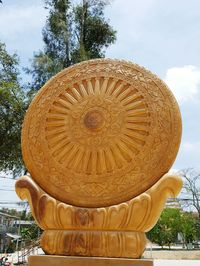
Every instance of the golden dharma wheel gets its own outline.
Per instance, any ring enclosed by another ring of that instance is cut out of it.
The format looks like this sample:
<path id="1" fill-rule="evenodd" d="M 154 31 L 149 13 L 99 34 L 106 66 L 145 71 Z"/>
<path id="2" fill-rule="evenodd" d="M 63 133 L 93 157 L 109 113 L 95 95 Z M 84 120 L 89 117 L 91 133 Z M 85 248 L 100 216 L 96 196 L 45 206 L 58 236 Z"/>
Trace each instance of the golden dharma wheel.
<path id="1" fill-rule="evenodd" d="M 32 177 L 36 182 L 46 193 L 63 202 L 77 206 L 90 207 L 102 207 L 124 202 L 146 191 L 168 171 L 174 162 L 179 147 L 181 136 L 181 119 L 179 109 L 175 99 L 166 85 L 155 75 L 143 68 L 135 64 L 123 61 L 104 59 L 97 59 L 78 64 L 63 70 L 46 83 L 33 100 L 28 110 L 24 121 L 22 133 L 22 150 L 25 163 Z"/>

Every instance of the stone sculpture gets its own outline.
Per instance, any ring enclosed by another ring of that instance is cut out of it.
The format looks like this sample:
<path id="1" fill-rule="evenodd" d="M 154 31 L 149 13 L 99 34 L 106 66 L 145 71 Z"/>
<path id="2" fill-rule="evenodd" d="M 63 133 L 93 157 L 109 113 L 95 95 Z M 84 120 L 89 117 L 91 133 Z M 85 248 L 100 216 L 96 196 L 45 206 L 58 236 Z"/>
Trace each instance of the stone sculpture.
<path id="1" fill-rule="evenodd" d="M 41 240 L 41 245 L 46 254 L 57 255 L 124 258 L 140 258 L 145 248 L 146 241 L 145 232 L 149 231 L 156 223 L 168 197 L 175 197 L 183 186 L 180 177 L 168 174 L 178 152 L 181 136 L 181 118 L 178 106 L 174 97 L 165 84 L 155 75 L 143 68 L 135 64 L 123 61 L 106 59 L 98 59 L 80 63 L 62 71 L 46 83 L 33 100 L 27 112 L 22 129 L 22 146 L 23 158 L 31 176 L 23 176 L 16 183 L 16 191 L 21 199 L 28 199 L 34 217 L 39 226 L 44 230 Z"/>

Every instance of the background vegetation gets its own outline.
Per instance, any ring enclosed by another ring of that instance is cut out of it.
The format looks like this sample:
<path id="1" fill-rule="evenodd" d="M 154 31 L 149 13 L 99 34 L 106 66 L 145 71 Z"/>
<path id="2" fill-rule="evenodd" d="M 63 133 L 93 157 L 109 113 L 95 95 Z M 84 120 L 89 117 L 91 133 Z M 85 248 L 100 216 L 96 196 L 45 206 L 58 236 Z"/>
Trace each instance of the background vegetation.
<path id="1" fill-rule="evenodd" d="M 20 78 L 22 74 L 19 67 L 19 57 L 15 54 L 12 55 L 7 52 L 5 44 L 0 42 L 0 154 L 0 171 L 4 171 L 12 170 L 14 178 L 19 172 L 26 171 L 21 155 L 21 150 L 20 137 L 23 118 L 30 102 L 37 90 L 42 87 L 47 80 L 66 67 L 85 60 L 104 57 L 106 48 L 116 41 L 116 32 L 109 24 L 104 15 L 104 10 L 109 1 L 101 0 L 80 0 L 79 2 L 66 0 L 44 0 L 44 6 L 49 12 L 45 26 L 42 32 L 44 44 L 44 49 L 36 53 L 32 59 L 30 68 L 26 69 L 26 73 L 30 75 L 32 79 L 31 83 L 25 84 Z"/>

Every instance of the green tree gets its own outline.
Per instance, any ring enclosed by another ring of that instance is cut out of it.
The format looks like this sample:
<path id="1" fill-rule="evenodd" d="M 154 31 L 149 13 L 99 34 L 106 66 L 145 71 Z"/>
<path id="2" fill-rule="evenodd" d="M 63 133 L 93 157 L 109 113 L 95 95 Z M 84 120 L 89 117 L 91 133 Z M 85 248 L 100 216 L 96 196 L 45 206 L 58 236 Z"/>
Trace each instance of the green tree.
<path id="1" fill-rule="evenodd" d="M 198 238 L 198 230 L 199 232 L 198 223 L 198 219 L 195 218 L 192 214 L 193 213 L 184 213 L 182 214 L 181 225 L 181 232 L 183 239 L 183 243 L 188 249 L 188 244 L 191 243 Z"/>
<path id="2" fill-rule="evenodd" d="M 37 240 L 40 235 L 41 235 L 42 231 L 37 225 L 37 224 L 34 223 L 30 226 L 22 227 L 20 231 L 20 235 L 21 234 L 23 240 Z"/>
<path id="3" fill-rule="evenodd" d="M 108 2 L 109 1 L 86 0 L 82 0 L 81 3 L 74 8 L 75 20 L 74 18 L 75 30 L 75 36 L 77 36 L 76 45 L 72 52 L 72 63 L 75 63 L 93 58 L 100 58 L 105 56 L 105 50 L 109 45 L 115 41 L 115 36 L 116 32 L 112 29 L 104 17 L 104 9 Z"/>
<path id="4" fill-rule="evenodd" d="M 151 241 L 158 244 L 163 247 L 164 245 L 168 245 L 170 249 L 170 247 L 172 243 L 176 243 L 178 234 L 182 235 L 183 246 L 186 246 L 188 249 L 188 244 L 191 243 L 199 238 L 199 219 L 195 217 L 194 217 L 192 213 L 182 212 L 178 209 L 166 208 L 161 215 L 161 216 L 154 228 L 148 233 L 148 236 Z"/>
<path id="5" fill-rule="evenodd" d="M 82 0 L 77 4 L 73 4 L 75 1 L 65 0 L 45 0 L 45 8 L 49 10 L 49 14 L 47 18 L 46 24 L 43 30 L 44 50 L 37 53 L 35 53 L 32 63 L 32 67 L 27 72 L 32 75 L 33 79 L 32 87 L 35 89 L 39 89 L 48 79 L 63 69 L 71 65 L 79 62 L 85 60 L 104 57 L 106 48 L 116 40 L 116 33 L 105 19 L 104 14 L 104 10 L 109 1 L 102 0 Z"/>
<path id="6" fill-rule="evenodd" d="M 19 62 L 18 58 L 16 54 L 10 55 L 7 53 L 5 44 L 0 43 L 0 171 L 5 171 L 9 170 L 13 171 L 14 175 L 23 169 L 24 165 L 23 164 L 21 153 L 20 137 L 21 127 L 24 115 L 27 108 L 28 103 L 27 99 L 26 94 L 20 85 L 19 76 L 19 72 L 18 68 Z"/>
<path id="7" fill-rule="evenodd" d="M 163 248 L 164 245 L 167 245 L 170 249 L 171 244 L 176 242 L 177 237 L 179 232 L 181 232 L 181 213 L 179 209 L 167 208 L 162 212 L 162 213 L 160 218 L 154 228 L 147 234 L 150 240 L 153 242 L 158 244 Z"/>

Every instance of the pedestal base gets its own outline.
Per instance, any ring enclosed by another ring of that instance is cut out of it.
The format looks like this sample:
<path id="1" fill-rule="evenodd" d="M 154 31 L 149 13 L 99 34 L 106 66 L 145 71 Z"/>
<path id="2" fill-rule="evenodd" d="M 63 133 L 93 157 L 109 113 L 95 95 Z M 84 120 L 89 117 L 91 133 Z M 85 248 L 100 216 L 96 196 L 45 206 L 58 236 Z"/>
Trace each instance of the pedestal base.
<path id="1" fill-rule="evenodd" d="M 21 177 L 16 183 L 16 190 L 21 199 L 28 199 L 34 217 L 37 223 L 44 231 L 41 238 L 40 244 L 45 253 L 49 255 L 66 256 L 99 257 L 103 258 L 107 257 L 114 258 L 128 258 L 137 259 L 141 257 L 145 247 L 146 241 L 145 232 L 148 232 L 156 223 L 168 197 L 176 197 L 182 186 L 182 181 L 180 177 L 166 174 L 148 190 L 140 195 L 126 202 L 111 206 L 98 208 L 86 208 L 74 206 L 58 201 L 46 193 L 28 176 Z"/>
<path id="2" fill-rule="evenodd" d="M 145 249 L 146 241 L 146 235 L 142 232 L 135 232 L 113 231 L 91 231 L 61 230 L 45 230 L 42 235 L 41 240 L 41 246 L 45 253 L 50 255 L 71 256 L 96 257 L 124 258 L 132 258 L 136 259 L 140 258 Z"/>
<path id="3" fill-rule="evenodd" d="M 31 256 L 29 257 L 28 266 L 46 266 L 44 265 L 53 266 L 109 266 L 153 266 L 153 261 L 151 260 L 137 259 L 132 259 L 112 258 L 108 258 L 88 257 L 72 257 L 60 256 L 45 255 L 41 256 Z"/>

